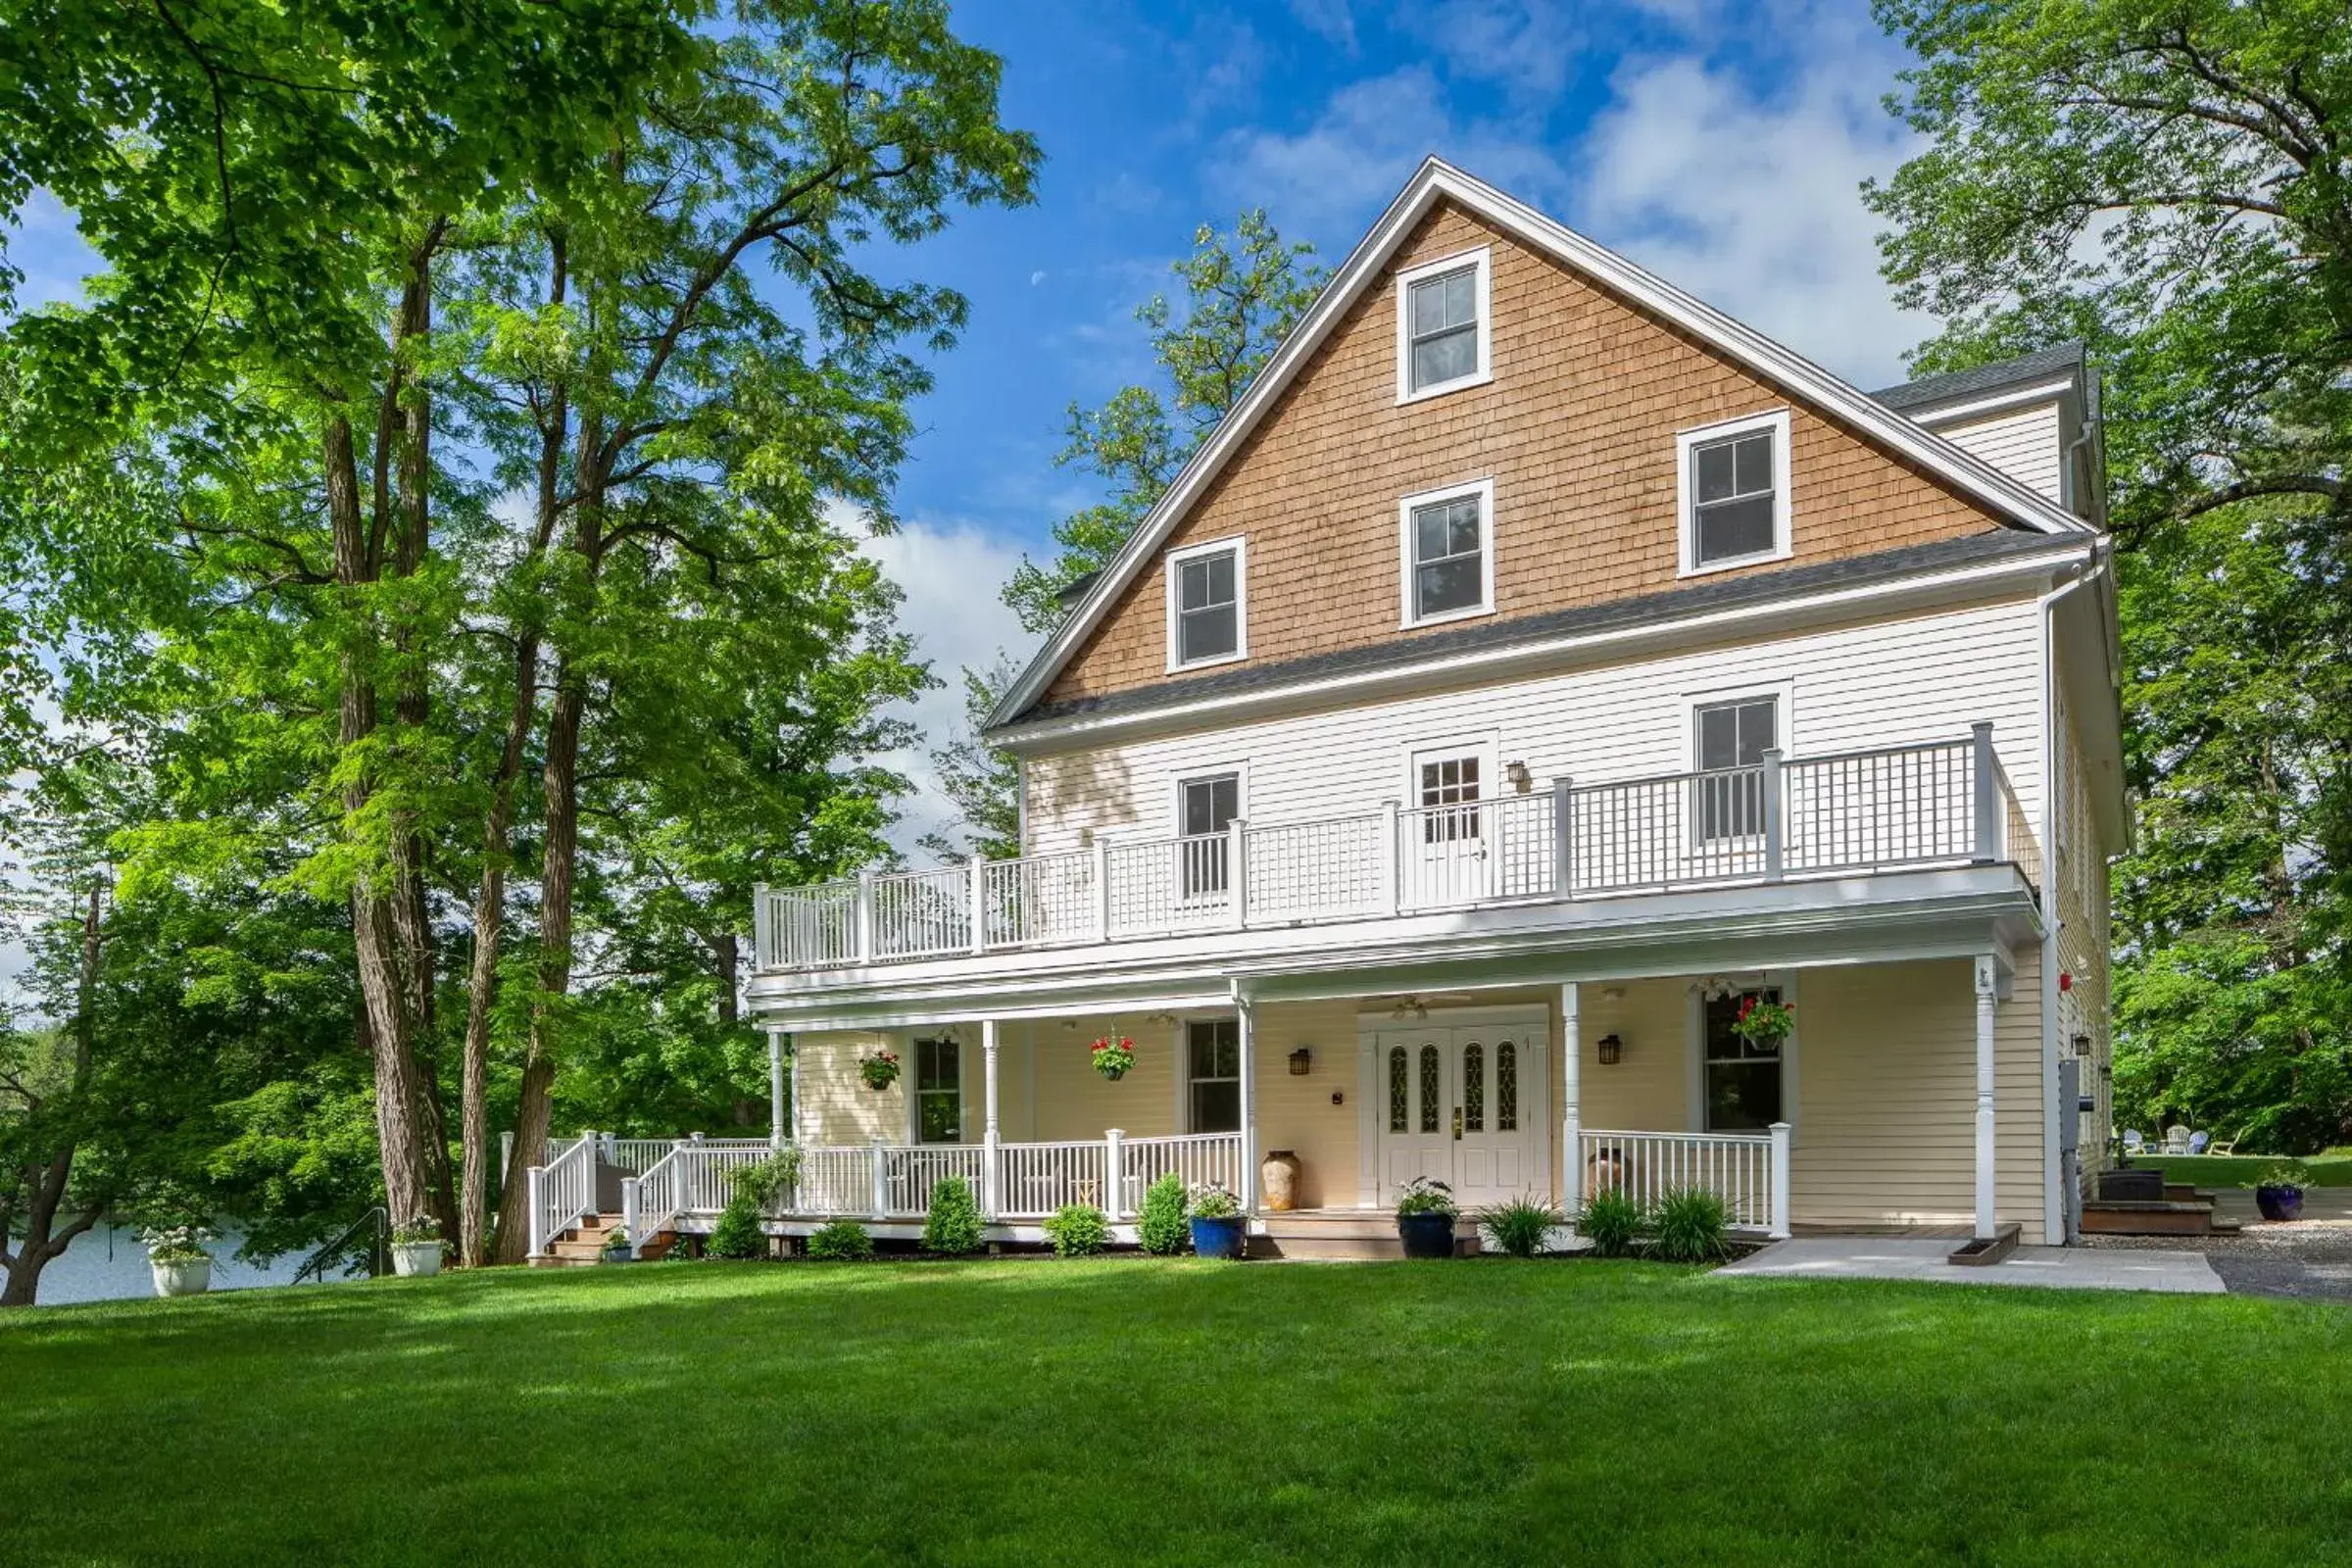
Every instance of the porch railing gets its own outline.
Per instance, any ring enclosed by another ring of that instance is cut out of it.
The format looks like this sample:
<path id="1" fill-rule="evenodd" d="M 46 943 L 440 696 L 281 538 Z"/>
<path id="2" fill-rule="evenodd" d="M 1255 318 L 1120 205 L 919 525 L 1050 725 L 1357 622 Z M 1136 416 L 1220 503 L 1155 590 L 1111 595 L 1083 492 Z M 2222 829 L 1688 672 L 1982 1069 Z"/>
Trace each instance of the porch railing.
<path id="1" fill-rule="evenodd" d="M 544 1164 L 527 1169 L 530 1255 L 543 1254 L 552 1239 L 570 1229 L 595 1208 L 596 1139 L 585 1134 L 569 1143 Z"/>
<path id="2" fill-rule="evenodd" d="M 1380 917 L 1523 902 L 1562 902 L 1914 867 L 2012 861 L 2038 891 L 2041 853 L 1983 722 L 1965 739 L 1788 760 L 1768 751 L 1756 765 L 1589 785 L 1558 778 L 1547 791 L 1411 809 L 1388 802 L 1376 810 L 1280 824 L 1240 821 L 1215 834 L 1104 844 L 1078 851 L 923 871 L 876 874 L 801 889 L 760 889 L 755 901 L 757 964 L 765 971 L 820 969 L 942 956 Z"/>
<path id="3" fill-rule="evenodd" d="M 1729 1226 L 1785 1238 L 1788 1233 L 1788 1127 L 1779 1123 L 1767 1132 L 1751 1134 L 1708 1134 L 1579 1129 L 1575 1200 L 1580 1203 L 1601 1191 L 1621 1191 L 1645 1210 L 1653 1208 L 1674 1193 L 1692 1190 L 1711 1193 L 1722 1201 Z"/>

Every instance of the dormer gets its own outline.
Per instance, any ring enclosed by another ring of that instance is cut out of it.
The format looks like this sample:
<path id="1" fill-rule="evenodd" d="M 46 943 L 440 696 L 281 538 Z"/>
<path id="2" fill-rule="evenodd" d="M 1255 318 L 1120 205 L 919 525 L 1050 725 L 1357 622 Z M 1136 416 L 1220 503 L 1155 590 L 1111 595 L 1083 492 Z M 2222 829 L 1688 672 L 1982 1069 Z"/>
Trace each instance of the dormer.
<path id="1" fill-rule="evenodd" d="M 2071 342 L 2022 357 L 1967 370 L 1931 376 L 1872 393 L 1874 400 L 1899 413 L 2080 516 L 2103 525 L 2103 454 L 2099 437 L 2096 373 L 2085 362 L 2083 344 Z"/>

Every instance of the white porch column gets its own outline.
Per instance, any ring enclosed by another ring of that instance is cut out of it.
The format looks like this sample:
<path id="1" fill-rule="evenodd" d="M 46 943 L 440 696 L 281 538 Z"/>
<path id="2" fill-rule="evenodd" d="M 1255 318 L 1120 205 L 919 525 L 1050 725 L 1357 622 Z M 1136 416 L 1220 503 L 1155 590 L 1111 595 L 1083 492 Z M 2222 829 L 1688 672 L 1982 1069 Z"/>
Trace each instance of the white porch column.
<path id="1" fill-rule="evenodd" d="M 1240 1202 L 1245 1215 L 1254 1211 L 1257 1195 L 1257 1174 L 1254 1074 L 1254 1004 L 1237 993 L 1241 1130 L 1242 1138 Z"/>
<path id="2" fill-rule="evenodd" d="M 1975 958 L 1977 1102 L 1975 1117 L 1975 1235 L 1986 1241 L 1995 1235 L 1996 1155 L 1995 1096 L 1995 1022 L 1997 970 L 1995 957 L 1987 953 Z"/>
<path id="3" fill-rule="evenodd" d="M 1561 1201 L 1572 1227 L 1581 1211 L 1583 1163 L 1581 1156 L 1581 1067 L 1580 986 L 1572 981 L 1560 987 L 1563 1078 L 1561 1152 L 1562 1164 Z"/>
<path id="4" fill-rule="evenodd" d="M 789 1131 L 792 1143 L 801 1144 L 808 1141 L 801 1131 L 803 1123 L 803 1102 L 801 1091 L 801 1063 L 797 1044 L 787 1064 L 790 1113 Z"/>
<path id="5" fill-rule="evenodd" d="M 984 1216 L 993 1221 L 1000 1212 L 1000 1187 L 999 1059 L 1000 1024 L 995 1018 L 984 1018 L 981 1025 L 984 1065 L 984 1152 L 982 1204 Z"/>
<path id="6" fill-rule="evenodd" d="M 779 1148 L 787 1142 L 786 1098 L 787 1083 L 782 1043 L 783 1030 L 769 1027 L 766 1031 L 768 1044 L 771 1107 L 770 1124 L 770 1148 Z"/>

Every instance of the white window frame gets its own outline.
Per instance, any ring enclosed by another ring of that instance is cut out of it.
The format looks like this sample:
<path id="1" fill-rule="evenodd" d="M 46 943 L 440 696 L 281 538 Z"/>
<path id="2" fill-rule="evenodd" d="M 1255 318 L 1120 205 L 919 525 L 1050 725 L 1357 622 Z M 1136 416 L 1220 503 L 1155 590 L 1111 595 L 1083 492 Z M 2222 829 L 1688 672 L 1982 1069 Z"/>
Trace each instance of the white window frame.
<path id="1" fill-rule="evenodd" d="M 970 1095 L 966 1062 L 969 1055 L 963 1038 L 954 1028 L 906 1032 L 897 1044 L 903 1066 L 907 1128 L 906 1143 L 917 1148 L 956 1147 L 968 1142 Z M 926 1144 L 922 1136 L 922 1104 L 920 1044 L 924 1040 L 952 1042 L 956 1045 L 957 1063 L 956 1087 L 957 1146 Z"/>
<path id="2" fill-rule="evenodd" d="M 1396 273 L 1397 365 L 1396 369 L 1397 406 L 1402 406 L 1492 382 L 1492 349 L 1491 248 L 1482 245 Z M 1416 282 L 1461 270 L 1466 266 L 1474 270 L 1476 368 L 1470 374 L 1415 390 L 1411 385 L 1410 287 Z"/>
<path id="3" fill-rule="evenodd" d="M 1785 409 L 1676 432 L 1678 528 L 1681 576 L 1693 576 L 1787 559 L 1792 554 L 1790 504 L 1790 415 Z M 1774 544 L 1771 550 L 1703 564 L 1699 563 L 1692 468 L 1693 449 L 1699 446 L 1767 429 L 1774 434 Z"/>
<path id="4" fill-rule="evenodd" d="M 1688 694 L 1682 699 L 1681 713 L 1685 769 L 1694 776 L 1702 771 L 1698 713 L 1703 710 L 1769 700 L 1776 705 L 1776 748 L 1785 760 L 1796 755 L 1791 739 L 1793 732 L 1792 681 L 1781 680 Z M 1689 832 L 1694 852 L 1703 845 L 1731 848 L 1759 841 L 1761 834 L 1735 835 L 1713 840 L 1701 839 L 1701 825 L 1694 811 Z M 1796 823 L 1792 820 L 1785 826 L 1793 837 Z"/>
<path id="5" fill-rule="evenodd" d="M 1199 1079 L 1194 1076 L 1191 1055 L 1191 1031 L 1194 1025 L 1231 1023 L 1239 1027 L 1238 1017 L 1227 1012 L 1185 1016 L 1177 1028 L 1175 1045 L 1179 1070 L 1176 1074 L 1179 1108 L 1177 1123 L 1188 1135 L 1200 1132 L 1195 1120 L 1193 1088 L 1196 1082 L 1232 1082 L 1239 1086 L 1241 1061 L 1237 1058 L 1237 1074 L 1233 1079 L 1215 1078 Z"/>
<path id="6" fill-rule="evenodd" d="M 1799 1046 L 1805 1014 L 1799 999 L 1799 970 L 1770 969 L 1760 972 L 1725 976 L 1740 991 L 1778 989 L 1783 1002 L 1794 1010 L 1796 1022 L 1781 1046 L 1782 1098 L 1781 1119 L 1789 1125 L 1793 1144 L 1799 1124 Z M 1694 989 L 1689 1000 L 1687 1014 L 1688 1131 L 1704 1134 L 1707 1130 L 1706 1079 L 1705 998 Z"/>
<path id="7" fill-rule="evenodd" d="M 1422 809 L 1419 773 L 1423 762 L 1475 757 L 1480 765 L 1479 831 L 1482 837 L 1494 831 L 1495 813 L 1504 798 L 1499 770 L 1500 744 L 1498 731 L 1488 731 L 1400 744 L 1401 808 L 1408 813 Z M 1402 849 L 1410 851 L 1422 842 L 1416 835 L 1408 835 Z"/>
<path id="8" fill-rule="evenodd" d="M 1248 581 L 1246 537 L 1239 535 L 1189 545 L 1163 554 L 1166 611 L 1166 672 L 1173 673 L 1243 661 L 1248 658 Z M 1193 560 L 1229 552 L 1234 556 L 1236 639 L 1233 652 L 1187 661 L 1181 660 L 1181 589 L 1182 565 Z"/>
<path id="9" fill-rule="evenodd" d="M 1489 476 L 1401 497 L 1398 508 L 1400 628 L 1411 629 L 1494 613 L 1494 480 Z M 1419 508 L 1459 500 L 1472 495 L 1478 499 L 1480 511 L 1481 556 L 1481 598 L 1478 604 L 1416 618 L 1414 513 Z"/>
<path id="10" fill-rule="evenodd" d="M 1247 761 L 1237 761 L 1189 769 L 1174 778 L 1171 788 L 1171 838 L 1178 843 L 1171 848 L 1170 875 L 1175 878 L 1176 906 L 1181 908 L 1219 904 L 1229 897 L 1236 868 L 1230 861 L 1225 868 L 1226 885 L 1221 889 L 1191 894 L 1185 893 L 1181 842 L 1187 839 L 1185 802 L 1188 785 L 1212 783 L 1230 776 L 1235 780 L 1236 806 L 1235 820 L 1248 820 L 1250 780 Z"/>

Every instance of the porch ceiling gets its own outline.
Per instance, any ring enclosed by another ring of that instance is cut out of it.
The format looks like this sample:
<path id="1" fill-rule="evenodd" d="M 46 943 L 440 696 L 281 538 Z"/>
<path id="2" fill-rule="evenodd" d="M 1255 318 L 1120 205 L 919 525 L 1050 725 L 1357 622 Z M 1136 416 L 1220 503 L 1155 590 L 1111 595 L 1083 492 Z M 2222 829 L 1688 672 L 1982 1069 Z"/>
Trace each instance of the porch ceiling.
<path id="1" fill-rule="evenodd" d="M 871 967 L 758 975 L 746 988 L 756 1022 L 795 1030 L 903 1027 L 987 1016 L 1008 1019 L 1104 1011 L 1203 1009 L 1229 1005 L 1237 994 L 1264 1001 L 1299 1001 L 1427 989 L 1476 990 L 1679 974 L 1728 968 L 1797 967 L 2009 953 L 2042 935 L 2031 889 L 2012 866 L 1997 864 L 1562 904 L 1499 906 L 1420 916 L 1195 935 L 1149 942 L 1024 951 Z"/>

